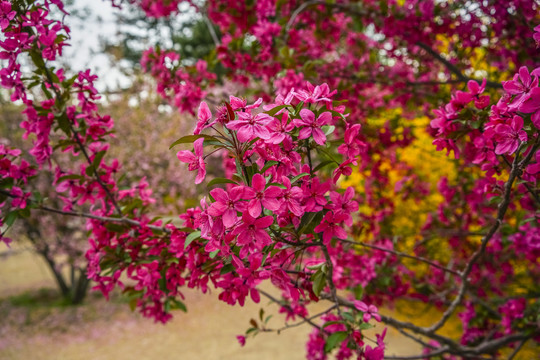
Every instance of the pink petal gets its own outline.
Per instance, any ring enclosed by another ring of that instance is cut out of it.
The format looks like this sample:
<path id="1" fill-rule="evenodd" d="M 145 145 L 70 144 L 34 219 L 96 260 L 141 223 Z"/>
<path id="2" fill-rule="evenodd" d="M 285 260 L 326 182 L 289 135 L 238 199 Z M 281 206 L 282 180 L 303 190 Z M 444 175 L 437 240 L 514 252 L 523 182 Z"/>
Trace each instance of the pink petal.
<path id="1" fill-rule="evenodd" d="M 262 201 L 262 205 L 269 210 L 274 211 L 278 210 L 281 206 L 281 203 L 275 198 L 263 198 Z"/>
<path id="2" fill-rule="evenodd" d="M 331 123 L 332 119 L 332 116 L 330 112 L 324 112 L 318 117 L 317 121 L 317 125 L 321 126 L 324 125 Z"/>
<path id="3" fill-rule="evenodd" d="M 231 209 L 229 209 L 224 212 L 222 217 L 223 221 L 223 225 L 228 228 L 229 228 L 235 224 L 238 220 L 237 214 L 235 210 Z"/>
<path id="4" fill-rule="evenodd" d="M 264 194 L 265 198 L 274 198 L 280 196 L 282 192 L 282 189 L 276 186 L 270 186 L 265 190 Z"/>
<path id="5" fill-rule="evenodd" d="M 181 161 L 183 162 L 190 163 L 198 158 L 191 152 L 187 150 L 182 150 L 184 151 L 179 151 L 177 154 L 177 158 Z"/>
<path id="6" fill-rule="evenodd" d="M 315 115 L 314 114 L 311 110 L 307 109 L 302 109 L 300 112 L 300 117 L 306 122 L 310 124 L 314 123 L 315 119 Z"/>
<path id="7" fill-rule="evenodd" d="M 261 214 L 262 210 L 261 201 L 258 199 L 254 199 L 250 201 L 247 208 L 250 215 L 255 218 L 259 216 Z"/>
<path id="8" fill-rule="evenodd" d="M 266 181 L 264 177 L 260 174 L 255 174 L 252 179 L 252 188 L 257 192 L 262 192 L 264 189 L 266 185 Z"/>
<path id="9" fill-rule="evenodd" d="M 211 112 L 207 104 L 203 101 L 200 105 L 198 111 L 198 118 L 200 122 L 205 122 L 211 118 L 212 116 Z"/>
<path id="10" fill-rule="evenodd" d="M 312 128 L 310 127 L 305 127 L 300 130 L 298 138 L 300 140 L 305 139 L 310 137 L 312 133 Z"/>
<path id="11" fill-rule="evenodd" d="M 206 172 L 205 167 L 203 162 L 203 166 L 199 167 L 197 175 L 195 180 L 195 184 L 201 184 L 204 179 L 206 175 Z"/>
<path id="12" fill-rule="evenodd" d="M 274 220 L 272 216 L 267 216 L 260 218 L 255 221 L 255 226 L 259 229 L 265 229 L 269 227 L 273 222 Z"/>
<path id="13" fill-rule="evenodd" d="M 313 130 L 313 137 L 315 142 L 320 145 L 324 145 L 326 141 L 326 137 L 324 133 L 321 129 L 315 128 Z"/>
<path id="14" fill-rule="evenodd" d="M 214 199 L 222 203 L 224 203 L 228 202 L 229 198 L 228 194 L 222 189 L 220 188 L 216 188 L 212 190 L 211 189 L 210 193 Z"/>
<path id="15" fill-rule="evenodd" d="M 254 127 L 250 125 L 246 125 L 239 129 L 237 132 L 238 139 L 242 142 L 246 142 L 250 141 L 255 138 L 254 129 Z"/>
<path id="16" fill-rule="evenodd" d="M 200 138 L 194 141 L 194 152 L 196 156 L 201 157 L 204 155 L 203 148 L 203 146 L 204 138 Z"/>
<path id="17" fill-rule="evenodd" d="M 368 307 L 364 302 L 357 300 L 353 302 L 354 307 L 360 311 L 365 312 L 367 312 L 369 308 Z"/>

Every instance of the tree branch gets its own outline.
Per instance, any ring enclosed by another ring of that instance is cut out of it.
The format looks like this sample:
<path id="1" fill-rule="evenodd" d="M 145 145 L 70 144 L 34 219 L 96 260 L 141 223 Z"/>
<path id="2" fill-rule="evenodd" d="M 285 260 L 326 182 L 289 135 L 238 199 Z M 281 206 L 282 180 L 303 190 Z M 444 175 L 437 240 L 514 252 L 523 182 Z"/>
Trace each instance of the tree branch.
<path id="1" fill-rule="evenodd" d="M 390 253 L 399 257 L 403 257 L 422 262 L 446 272 L 450 273 L 456 276 L 461 276 L 461 273 L 459 271 L 453 270 L 433 262 L 425 258 L 411 255 L 401 252 L 393 250 L 362 242 L 345 239 L 338 239 L 338 241 L 348 243 L 373 249 L 385 252 Z"/>

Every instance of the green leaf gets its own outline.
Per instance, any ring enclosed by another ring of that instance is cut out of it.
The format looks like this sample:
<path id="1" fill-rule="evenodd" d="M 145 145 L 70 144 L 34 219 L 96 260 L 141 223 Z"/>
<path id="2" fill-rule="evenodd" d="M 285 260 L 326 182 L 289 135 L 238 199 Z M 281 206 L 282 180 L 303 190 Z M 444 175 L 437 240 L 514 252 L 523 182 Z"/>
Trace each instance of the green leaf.
<path id="1" fill-rule="evenodd" d="M 304 106 L 304 102 L 302 101 L 296 106 L 295 113 L 298 114 L 303 107 Z"/>
<path id="2" fill-rule="evenodd" d="M 296 176 L 291 179 L 291 184 L 295 182 L 301 178 L 306 177 L 304 176 L 308 176 L 311 174 L 307 173 L 302 173 Z"/>
<path id="3" fill-rule="evenodd" d="M 95 154 L 94 160 L 92 161 L 92 165 L 95 169 L 99 168 L 99 166 L 106 152 L 107 151 L 103 150 Z"/>
<path id="4" fill-rule="evenodd" d="M 375 326 L 369 323 L 365 322 L 361 324 L 360 323 L 359 329 L 362 330 L 366 330 L 370 329 L 374 327 Z"/>
<path id="5" fill-rule="evenodd" d="M 16 210 L 8 213 L 8 214 L 4 219 L 4 224 L 8 226 L 9 227 L 13 224 L 18 217 L 18 211 Z"/>
<path id="6" fill-rule="evenodd" d="M 65 134 L 70 135 L 71 133 L 70 121 L 67 116 L 65 112 L 64 111 L 61 115 L 57 116 L 57 120 L 58 126 Z"/>
<path id="7" fill-rule="evenodd" d="M 355 299 L 361 300 L 363 296 L 364 292 L 364 287 L 363 289 L 362 285 L 359 285 L 354 288 Z"/>
<path id="8" fill-rule="evenodd" d="M 276 183 L 269 183 L 268 186 L 276 186 L 282 189 L 286 189 L 286 186 L 282 184 Z"/>
<path id="9" fill-rule="evenodd" d="M 323 324 L 322 329 L 323 329 L 331 325 L 343 324 L 343 321 L 341 320 L 337 321 L 330 321 Z"/>
<path id="10" fill-rule="evenodd" d="M 187 312 L 187 308 L 183 302 L 173 298 L 170 299 L 171 305 L 170 309 L 179 309 L 183 311 L 183 312 Z"/>
<path id="11" fill-rule="evenodd" d="M 231 272 L 234 271 L 234 266 L 231 264 L 227 264 L 221 269 L 220 274 L 221 275 L 223 275 Z"/>
<path id="12" fill-rule="evenodd" d="M 352 314 L 351 312 L 343 312 L 342 315 L 343 318 L 351 322 L 355 322 L 355 318 Z"/>
<path id="13" fill-rule="evenodd" d="M 191 243 L 192 242 L 196 239 L 200 238 L 201 235 L 201 231 L 197 231 L 189 234 L 186 238 L 184 248 L 186 249 Z"/>
<path id="14" fill-rule="evenodd" d="M 312 288 L 315 295 L 318 297 L 324 288 L 326 284 L 326 275 L 320 270 L 318 270 L 311 278 L 313 282 Z"/>
<path id="15" fill-rule="evenodd" d="M 313 172 L 316 172 L 321 169 L 330 164 L 335 163 L 331 160 L 327 160 L 322 162 L 313 169 Z"/>
<path id="16" fill-rule="evenodd" d="M 261 173 L 263 173 L 268 169 L 273 166 L 279 164 L 279 162 L 277 161 L 267 161 L 261 170 Z"/>
<path id="17" fill-rule="evenodd" d="M 138 299 L 139 298 L 133 298 L 129 301 L 129 305 L 130 309 L 132 312 L 135 311 L 137 305 Z"/>
<path id="18" fill-rule="evenodd" d="M 221 250 L 216 250 L 212 252 L 209 255 L 210 258 L 213 259 L 215 258 L 220 251 Z"/>
<path id="19" fill-rule="evenodd" d="M 81 175 L 75 174 L 69 174 L 71 175 L 66 175 L 59 178 L 57 182 L 58 183 L 60 183 L 66 180 L 82 180 L 86 178 Z"/>
<path id="20" fill-rule="evenodd" d="M 324 215 L 321 211 L 317 213 L 310 213 L 304 214 L 304 215 L 301 221 L 298 231 L 299 234 L 302 234 L 311 233 L 317 225 L 319 225 L 322 220 Z M 304 216 L 308 215 L 306 214 L 315 214 L 312 216 L 308 216 L 304 221 Z"/>
<path id="21" fill-rule="evenodd" d="M 322 130 L 325 134 L 327 136 L 333 133 L 335 129 L 335 126 L 334 126 L 326 125 L 328 126 L 324 126 L 323 125 Z"/>
<path id="22" fill-rule="evenodd" d="M 321 269 L 321 268 L 325 263 L 326 262 L 322 262 L 320 263 L 315 265 L 307 266 L 308 269 L 313 270 L 317 270 Z"/>
<path id="23" fill-rule="evenodd" d="M 277 106 L 266 112 L 268 115 L 273 116 L 278 112 L 283 109 L 290 105 L 287 105 L 286 104 L 284 105 Z"/>
<path id="24" fill-rule="evenodd" d="M 339 331 L 332 334 L 327 338 L 324 350 L 325 350 L 326 353 L 329 353 L 346 339 L 348 335 L 347 332 L 343 331 Z"/>
<path id="25" fill-rule="evenodd" d="M 45 68 L 45 63 L 43 59 L 43 58 L 38 51 L 37 51 L 34 50 L 29 53 L 32 60 L 36 67 L 40 68 L 41 69 Z"/>
<path id="26" fill-rule="evenodd" d="M 90 165 L 86 167 L 85 171 L 86 175 L 91 176 L 92 176 L 95 170 L 95 167 L 92 165 Z"/>
<path id="27" fill-rule="evenodd" d="M 329 110 L 333 116 L 341 117 L 342 119 L 346 121 L 346 119 L 344 115 L 334 110 Z"/>
<path id="28" fill-rule="evenodd" d="M 219 184 L 224 184 L 228 183 L 238 185 L 235 181 L 225 178 L 217 177 L 219 178 L 215 178 L 208 183 L 206 187 L 210 187 Z"/>
<path id="29" fill-rule="evenodd" d="M 210 140 L 215 141 L 221 143 L 218 139 L 212 136 L 201 134 L 197 135 L 189 135 L 181 137 L 170 145 L 169 149 L 171 149 L 176 146 L 180 144 L 188 143 L 192 143 L 198 139 L 203 138 L 206 140 Z"/>

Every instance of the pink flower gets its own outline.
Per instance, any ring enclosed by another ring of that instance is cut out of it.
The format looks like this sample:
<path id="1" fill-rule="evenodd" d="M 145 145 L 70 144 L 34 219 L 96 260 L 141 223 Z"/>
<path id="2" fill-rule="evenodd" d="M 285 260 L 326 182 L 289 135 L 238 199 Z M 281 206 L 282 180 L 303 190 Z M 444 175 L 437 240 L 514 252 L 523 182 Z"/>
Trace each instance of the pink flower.
<path id="1" fill-rule="evenodd" d="M 237 244 L 240 246 L 248 245 L 253 243 L 257 244 L 257 248 L 261 249 L 272 243 L 272 241 L 268 233 L 263 229 L 267 229 L 273 222 L 273 216 L 267 216 L 257 219 L 251 216 L 248 212 L 244 212 L 242 218 L 243 223 L 240 225 L 233 231 L 232 235 L 238 235 L 237 240 Z"/>
<path id="2" fill-rule="evenodd" d="M 528 166 L 526 171 L 530 174 L 536 174 L 540 172 L 540 150 L 539 150 L 535 153 L 535 157 L 536 163 L 534 163 Z"/>
<path id="3" fill-rule="evenodd" d="M 531 77 L 528 70 L 524 65 L 519 69 L 519 73 L 514 75 L 513 80 L 503 82 L 503 87 L 506 92 L 511 95 L 516 95 L 513 100 L 509 107 L 513 109 L 517 109 L 521 106 L 524 101 L 528 99 L 530 95 L 530 91 L 538 86 L 538 77 L 536 76 Z"/>
<path id="4" fill-rule="evenodd" d="M 289 210 L 295 215 L 299 217 L 304 214 L 304 210 L 301 205 L 299 200 L 302 198 L 303 194 L 302 190 L 298 187 L 292 187 L 290 180 L 284 176 L 282 178 L 283 185 L 287 188 L 282 190 L 281 198 L 282 207 Z"/>
<path id="5" fill-rule="evenodd" d="M 294 122 L 297 127 L 303 126 L 299 133 L 298 140 L 305 139 L 312 136 L 315 142 L 320 145 L 324 145 L 326 141 L 326 137 L 324 132 L 319 128 L 327 124 L 332 121 L 332 116 L 330 112 L 324 112 L 315 119 L 315 114 L 310 110 L 306 109 L 302 109 L 300 112 L 301 119 L 296 119 Z"/>
<path id="6" fill-rule="evenodd" d="M 357 165 L 357 161 L 353 159 L 348 159 L 336 168 L 333 173 L 333 181 L 334 185 L 338 181 L 341 176 L 341 175 L 350 176 L 352 173 L 352 168 L 348 165 Z"/>
<path id="7" fill-rule="evenodd" d="M 204 158 L 203 147 L 204 138 L 201 138 L 194 141 L 194 153 L 187 150 L 179 151 L 177 154 L 177 158 L 181 161 L 189 164 L 188 167 L 189 171 L 193 171 L 198 170 L 198 172 L 195 180 L 195 184 L 199 184 L 205 179 L 206 173 Z"/>
<path id="8" fill-rule="evenodd" d="M 490 101 L 490 95 L 479 96 L 485 91 L 486 84 L 487 82 L 485 78 L 484 78 L 480 86 L 475 80 L 470 80 L 467 84 L 470 94 L 474 97 L 475 108 L 482 109 L 488 106 Z"/>
<path id="9" fill-rule="evenodd" d="M 363 320 L 364 322 L 368 322 L 372 317 L 375 319 L 379 322 L 381 321 L 381 317 L 378 313 L 378 309 L 377 307 L 373 305 L 369 305 L 369 307 L 366 303 L 357 300 L 353 302 L 355 308 L 364 313 L 363 316 Z"/>
<path id="10" fill-rule="evenodd" d="M 531 120 L 536 128 L 540 130 L 540 87 L 536 87 L 531 90 L 528 98 L 525 100 L 523 102 L 519 108 L 519 111 L 526 113 L 535 113 L 531 116 Z"/>
<path id="11" fill-rule="evenodd" d="M 236 337 L 239 343 L 242 347 L 245 346 L 246 341 L 246 337 L 241 335 L 240 335 L 236 336 Z"/>
<path id="12" fill-rule="evenodd" d="M 307 90 L 299 90 L 298 92 L 294 92 L 295 97 L 299 100 L 305 103 L 314 103 L 322 101 L 326 101 L 331 102 L 330 96 L 331 98 L 336 92 L 335 90 L 330 92 L 328 85 L 325 83 L 319 86 L 314 86 L 310 83 L 306 82 Z"/>
<path id="13" fill-rule="evenodd" d="M 272 119 L 268 114 L 261 113 L 254 116 L 246 112 L 239 112 L 238 115 L 239 120 L 230 121 L 226 126 L 228 128 L 232 130 L 236 130 L 238 138 L 241 142 L 248 142 L 258 137 L 266 140 L 270 138 L 270 133 L 266 127 Z"/>
<path id="14" fill-rule="evenodd" d="M 281 205 L 277 199 L 281 194 L 281 189 L 276 186 L 270 186 L 265 189 L 266 181 L 264 177 L 260 174 L 255 174 L 252 179 L 252 187 L 244 187 L 244 199 L 251 200 L 248 204 L 247 209 L 250 215 L 256 218 L 262 213 L 262 206 L 272 211 L 275 211 L 279 209 Z"/>
<path id="15" fill-rule="evenodd" d="M 381 335 L 376 334 L 377 343 L 377 347 L 373 348 L 370 347 L 372 346 L 367 345 L 364 350 L 364 354 L 363 355 L 365 360 L 383 360 L 384 358 L 384 353 L 385 347 L 384 340 L 386 333 L 387 329 L 386 327 Z"/>
<path id="16" fill-rule="evenodd" d="M 216 121 L 215 119 L 213 122 L 209 123 L 209 121 L 212 117 L 211 111 L 206 103 L 207 102 L 201 102 L 201 103 L 198 110 L 198 123 L 197 121 L 196 127 L 193 133 L 196 135 L 200 134 L 200 132 L 204 129 L 212 126 Z"/>
<path id="17" fill-rule="evenodd" d="M 495 153 L 499 155 L 503 154 L 507 154 L 511 155 L 518 149 L 520 142 L 527 142 L 527 136 L 526 132 L 522 130 L 523 126 L 523 120 L 520 116 L 515 116 L 512 120 L 510 125 L 504 124 L 498 124 L 495 128 L 495 138 L 498 143 L 495 149 Z"/>
<path id="18" fill-rule="evenodd" d="M 294 129 L 294 123 L 288 123 L 289 118 L 289 114 L 286 110 L 282 115 L 281 120 L 277 118 L 273 118 L 271 122 L 269 123 L 268 127 L 272 136 L 265 142 L 273 144 L 279 144 L 283 142 L 286 138 L 292 140 L 292 139 L 289 133 Z"/>
<path id="19" fill-rule="evenodd" d="M 354 195 L 354 190 L 352 187 L 348 187 L 344 194 L 340 195 L 339 193 L 332 191 L 330 194 L 330 198 L 332 202 L 332 208 L 333 212 L 337 215 L 342 214 L 346 216 L 345 223 L 348 226 L 352 226 L 353 220 L 351 214 L 359 210 L 359 206 L 357 202 L 353 201 Z"/>
<path id="20" fill-rule="evenodd" d="M 325 214 L 325 215 L 321 224 L 317 225 L 314 230 L 316 233 L 323 232 L 323 244 L 328 245 L 332 239 L 332 238 L 336 237 L 342 239 L 347 239 L 347 234 L 340 224 L 344 222 L 348 218 L 342 214 L 334 214 L 331 210 Z"/>
<path id="21" fill-rule="evenodd" d="M 8 1 L 4 1 L 0 2 L 0 27 L 3 32 L 9 25 L 9 22 L 14 19 L 16 15 L 16 11 L 12 11 L 11 3 Z"/>
<path id="22" fill-rule="evenodd" d="M 231 107 L 234 111 L 239 110 L 250 113 L 251 110 L 259 107 L 262 103 L 262 98 L 259 98 L 255 103 L 251 105 L 247 105 L 247 101 L 244 99 L 236 97 L 231 95 L 230 98 L 230 103 Z"/>
<path id="23" fill-rule="evenodd" d="M 344 143 L 338 147 L 338 152 L 349 158 L 352 158 L 358 155 L 361 151 L 361 147 L 367 146 L 361 141 L 357 138 L 361 128 L 361 124 L 355 124 L 347 128 L 345 132 L 344 139 Z"/>
<path id="24" fill-rule="evenodd" d="M 242 200 L 244 193 L 244 189 L 240 185 L 232 188 L 227 192 L 219 188 L 213 189 L 210 193 L 216 201 L 212 204 L 208 210 L 208 214 L 212 216 L 222 216 L 224 226 L 229 228 L 237 222 L 237 211 L 241 212 L 245 210 L 245 202 L 240 201 Z"/>
<path id="25" fill-rule="evenodd" d="M 325 182 L 320 184 L 319 178 L 315 177 L 311 182 L 304 182 L 302 186 L 305 202 L 305 212 L 317 212 L 322 210 L 323 206 L 327 204 L 328 202 L 325 196 L 326 192 L 330 189 L 330 182 Z"/>

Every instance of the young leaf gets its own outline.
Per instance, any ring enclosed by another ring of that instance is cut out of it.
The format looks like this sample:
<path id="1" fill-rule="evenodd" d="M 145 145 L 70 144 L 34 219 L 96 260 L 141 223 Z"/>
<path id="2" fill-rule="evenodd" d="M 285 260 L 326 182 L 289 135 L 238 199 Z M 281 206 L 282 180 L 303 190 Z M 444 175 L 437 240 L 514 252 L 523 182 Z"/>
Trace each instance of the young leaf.
<path id="1" fill-rule="evenodd" d="M 333 161 L 331 160 L 327 160 L 322 162 L 313 169 L 313 172 L 316 172 L 326 166 L 333 163 Z"/>
<path id="2" fill-rule="evenodd" d="M 318 270 L 312 277 L 313 284 L 312 287 L 313 291 L 316 296 L 319 296 L 321 292 L 324 288 L 326 284 L 326 275 L 320 270 Z"/>
<path id="3" fill-rule="evenodd" d="M 277 161 L 267 161 L 261 170 L 261 173 L 264 173 L 268 169 L 273 166 L 279 164 L 279 162 Z"/>
<path id="4" fill-rule="evenodd" d="M 295 182 L 301 178 L 306 177 L 304 176 L 308 176 L 311 174 L 307 173 L 302 173 L 296 176 L 291 179 L 291 184 Z"/>
<path id="5" fill-rule="evenodd" d="M 266 112 L 268 115 L 273 116 L 281 110 L 290 105 L 286 105 L 281 105 L 277 106 Z"/>
<path id="6" fill-rule="evenodd" d="M 219 184 L 223 184 L 228 183 L 238 185 L 235 181 L 225 178 L 215 178 L 209 182 L 207 186 L 208 187 L 210 187 Z"/>
<path id="7" fill-rule="evenodd" d="M 193 232 L 188 235 L 187 236 L 185 242 L 184 248 L 186 249 L 195 239 L 200 238 L 201 235 L 201 231 L 195 231 L 197 232 Z"/>
<path id="8" fill-rule="evenodd" d="M 209 135 L 200 134 L 198 135 L 189 135 L 181 137 L 170 145 L 169 149 L 171 149 L 176 146 L 180 144 L 188 143 L 192 143 L 196 140 L 202 138 L 206 140 L 210 140 L 218 142 L 220 141 L 218 139 L 214 137 Z"/>
<path id="9" fill-rule="evenodd" d="M 325 350 L 326 353 L 329 353 L 346 339 L 348 335 L 347 332 L 343 331 L 339 331 L 332 334 L 327 338 L 324 350 Z"/>
<path id="10" fill-rule="evenodd" d="M 183 311 L 183 312 L 187 312 L 187 308 L 184 303 L 176 299 L 172 298 L 170 300 L 172 304 L 171 305 L 171 309 L 179 309 Z"/>

